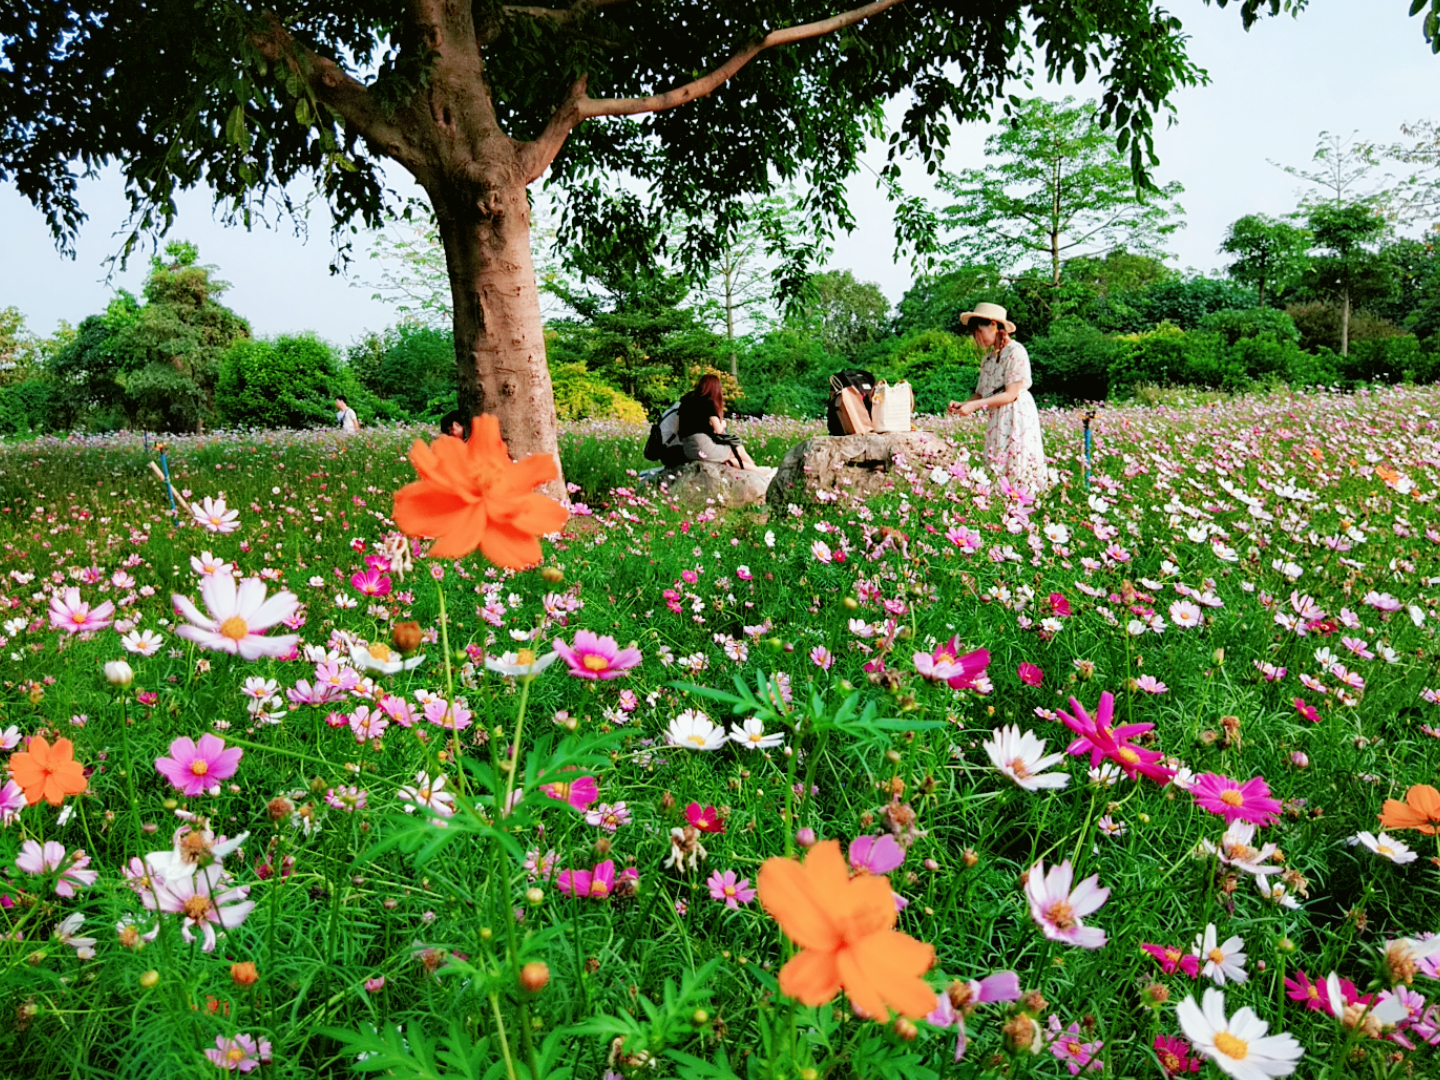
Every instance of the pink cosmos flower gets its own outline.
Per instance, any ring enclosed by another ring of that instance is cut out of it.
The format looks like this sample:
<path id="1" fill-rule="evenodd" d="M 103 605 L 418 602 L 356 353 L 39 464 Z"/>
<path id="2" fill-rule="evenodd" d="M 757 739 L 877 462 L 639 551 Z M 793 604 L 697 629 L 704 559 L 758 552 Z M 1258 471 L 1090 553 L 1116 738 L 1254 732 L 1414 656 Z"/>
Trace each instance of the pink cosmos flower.
<path id="1" fill-rule="evenodd" d="M 1302 969 L 1297 968 L 1293 977 L 1284 979 L 1287 997 L 1294 1001 L 1303 1002 L 1306 1008 L 1312 1010 L 1325 1010 L 1327 1006 L 1323 996 L 1325 991 L 1323 980 L 1314 983 Z"/>
<path id="2" fill-rule="evenodd" d="M 429 700 L 423 705 L 423 716 L 428 722 L 449 730 L 462 731 L 472 725 L 473 721 L 471 712 L 459 703 L 448 703 L 442 697 Z"/>
<path id="3" fill-rule="evenodd" d="M 1063 594 L 1056 592 L 1052 592 L 1049 596 L 1048 600 L 1052 615 L 1061 618 L 1068 617 L 1071 613 L 1071 606 L 1068 600 Z"/>
<path id="4" fill-rule="evenodd" d="M 195 941 L 191 928 L 200 928 L 204 941 L 202 952 L 214 952 L 216 945 L 215 928 L 229 929 L 241 925 L 253 910 L 256 903 L 247 899 L 249 887 L 225 888 L 230 880 L 218 864 L 202 867 L 192 876 L 154 884 L 159 910 L 184 915 L 181 928 L 182 938 L 188 943 Z"/>
<path id="5" fill-rule="evenodd" d="M 187 737 L 179 737 L 169 745 L 170 757 L 155 758 L 155 768 L 163 775 L 185 796 L 192 797 L 208 792 L 213 795 L 219 793 L 219 782 L 234 777 L 243 754 L 242 748 L 236 747 L 227 748 L 220 737 L 206 732 L 197 742 Z"/>
<path id="6" fill-rule="evenodd" d="M 403 727 L 409 728 L 416 722 L 416 716 L 414 708 L 407 700 L 386 694 L 380 701 L 379 708 L 393 721 Z"/>
<path id="7" fill-rule="evenodd" d="M 714 834 L 722 834 L 725 830 L 725 822 L 713 806 L 702 806 L 697 802 L 692 802 L 686 807 L 685 814 L 687 822 L 699 831 Z"/>
<path id="8" fill-rule="evenodd" d="M 1030 687 L 1038 687 L 1042 685 L 1044 676 L 1042 669 L 1033 663 L 1021 662 L 1017 670 L 1017 674 L 1021 682 Z"/>
<path id="9" fill-rule="evenodd" d="M 13 780 L 7 780 L 0 790 L 0 826 L 6 826 L 18 820 L 21 811 L 28 805 L 24 790 Z"/>
<path id="10" fill-rule="evenodd" d="M 360 705 L 349 719 L 349 726 L 357 742 L 364 743 L 372 739 L 382 738 L 384 731 L 389 727 L 389 722 L 384 713 L 377 708 L 372 710 L 369 706 Z"/>
<path id="11" fill-rule="evenodd" d="M 938 647 L 930 654 L 917 652 L 912 656 L 917 673 L 926 678 L 946 682 L 953 689 L 975 688 L 984 675 L 990 660 L 990 652 L 985 649 L 978 649 L 962 655 L 958 636 L 954 636 L 946 643 Z"/>
<path id="12" fill-rule="evenodd" d="M 1158 752 L 1136 746 L 1129 742 L 1131 737 L 1153 729 L 1154 725 L 1147 723 L 1112 726 L 1114 702 L 1113 695 L 1107 691 L 1101 694 L 1096 714 L 1093 720 L 1076 698 L 1070 698 L 1071 714 L 1057 709 L 1058 717 L 1078 736 L 1066 749 L 1070 755 L 1079 756 L 1089 752 L 1091 768 L 1097 767 L 1103 758 L 1113 761 L 1132 779 L 1141 773 L 1164 785 L 1174 777 L 1175 771 L 1161 764 L 1164 755 Z"/>
<path id="13" fill-rule="evenodd" d="M 824 645 L 819 645 L 812 649 L 809 655 L 812 662 L 822 670 L 828 671 L 833 663 L 833 656 Z"/>
<path id="14" fill-rule="evenodd" d="M 1262 777 L 1256 777 L 1241 783 L 1219 774 L 1205 773 L 1196 779 L 1191 789 L 1196 805 L 1209 812 L 1221 815 L 1227 823 L 1240 820 L 1267 827 L 1278 820 L 1281 809 L 1280 801 L 1271 797 L 1267 783 Z"/>
<path id="15" fill-rule="evenodd" d="M 1063 1031 L 1058 1017 L 1052 1014 L 1048 1021 L 1049 1046 L 1053 1055 L 1064 1063 L 1072 1076 L 1077 1076 L 1084 1070 L 1100 1071 L 1104 1064 L 1094 1056 L 1103 1046 L 1103 1041 L 1086 1042 L 1082 1041 L 1079 1023 L 1073 1023 Z"/>
<path id="16" fill-rule="evenodd" d="M 751 903 L 756 895 L 756 890 L 752 888 L 749 879 L 737 879 L 734 870 L 727 870 L 723 872 L 715 871 L 707 881 L 710 895 L 713 899 L 720 901 L 733 910 L 738 910 L 739 905 Z"/>
<path id="17" fill-rule="evenodd" d="M 327 704 L 341 696 L 335 688 L 317 681 L 314 685 L 303 679 L 298 681 L 295 687 L 286 689 L 286 697 L 293 706 L 319 706 Z"/>
<path id="18" fill-rule="evenodd" d="M 1192 954 L 1184 953 L 1177 947 L 1146 943 L 1142 943 L 1141 948 L 1159 962 L 1165 974 L 1174 974 L 1177 969 L 1182 971 L 1188 976 L 1195 979 L 1198 975 L 1199 965 L 1198 957 Z"/>
<path id="19" fill-rule="evenodd" d="M 954 1059 L 957 1063 L 964 1058 L 967 1046 L 966 1019 L 979 1004 L 1018 1001 L 1022 995 L 1018 974 L 1007 971 L 995 973 L 980 980 L 956 981 L 937 995 L 937 1007 L 923 1019 L 939 1029 L 958 1028 Z"/>
<path id="20" fill-rule="evenodd" d="M 600 900 L 606 899 L 612 894 L 615 884 L 615 865 L 613 860 L 605 860 L 590 870 L 579 869 L 561 871 L 556 880 L 557 887 L 563 895 Z"/>
<path id="21" fill-rule="evenodd" d="M 294 634 L 265 637 L 264 632 L 294 615 L 299 605 L 298 597 L 284 590 L 267 599 L 265 586 L 259 578 L 246 578 L 238 586 L 230 575 L 212 575 L 202 578 L 199 589 L 208 613 L 203 613 L 186 597 L 179 594 L 171 595 L 175 608 L 189 623 L 177 628 L 177 634 L 206 648 L 237 654 L 243 659 L 283 658 L 295 649 L 299 636 Z"/>
<path id="22" fill-rule="evenodd" d="M 406 803 L 403 809 L 407 813 L 412 813 L 418 807 L 428 810 L 438 818 L 453 816 L 455 812 L 455 795 L 445 790 L 446 778 L 442 775 L 438 775 L 432 780 L 428 773 L 422 771 L 416 774 L 415 784 L 400 787 L 396 793 L 397 798 Z"/>
<path id="23" fill-rule="evenodd" d="M 59 593 L 52 595 L 50 601 L 50 620 L 53 627 L 72 634 L 97 631 L 111 625 L 115 609 L 114 604 L 107 600 L 92 609 L 89 604 L 81 600 L 78 588 L 70 587 Z"/>
<path id="24" fill-rule="evenodd" d="M 616 640 L 608 636 L 598 636 L 589 630 L 577 630 L 572 647 L 557 637 L 553 642 L 554 651 L 568 664 L 571 675 L 592 680 L 607 680 L 617 678 L 626 671 L 639 665 L 643 655 L 637 647 L 620 649 Z"/>
<path id="25" fill-rule="evenodd" d="M 68 856 L 63 845 L 54 841 L 46 841 L 43 845 L 34 840 L 25 840 L 15 861 L 16 868 L 22 872 L 37 876 L 51 873 L 57 870 L 61 871 L 54 885 L 55 894 L 65 898 L 74 898 L 74 886 L 87 887 L 98 881 L 98 871 L 88 869 L 91 859 L 79 848 Z"/>
<path id="26" fill-rule="evenodd" d="M 1105 932 L 1098 928 L 1084 926 L 1082 918 L 1098 910 L 1107 901 L 1110 889 L 1098 886 L 1098 875 L 1093 875 L 1080 883 L 1072 892 L 1073 870 L 1069 859 L 1046 872 L 1042 860 L 1038 860 L 1029 870 L 1025 888 L 1032 916 L 1047 938 L 1090 949 L 1103 947 L 1107 940 Z"/>
<path id="27" fill-rule="evenodd" d="M 622 800 L 613 805 L 602 803 L 586 811 L 585 816 L 586 823 L 610 833 L 616 832 L 619 827 L 630 822 L 631 814 L 626 803 Z"/>
<path id="28" fill-rule="evenodd" d="M 1198 1072 L 1202 1066 L 1202 1061 L 1198 1056 L 1191 1058 L 1191 1047 L 1188 1041 L 1180 1037 L 1157 1035 L 1153 1044 L 1154 1052 L 1167 1078 L 1179 1077 L 1187 1073 Z"/>
<path id="29" fill-rule="evenodd" d="M 382 574 L 378 569 L 371 568 L 362 573 L 358 572 L 352 575 L 351 580 L 352 586 L 363 595 L 370 597 L 385 597 L 392 591 L 393 584 L 391 578 Z"/>
<path id="30" fill-rule="evenodd" d="M 1310 721 L 1316 723 L 1320 722 L 1321 717 L 1318 711 L 1315 707 L 1309 704 L 1299 697 L 1293 699 L 1292 703 L 1296 710 L 1301 716 Z"/>
<path id="31" fill-rule="evenodd" d="M 582 776 L 572 781 L 557 782 L 540 785 L 540 790 L 550 798 L 566 802 L 582 814 L 587 812 L 592 804 L 598 799 L 598 783 L 594 776 Z"/>
<path id="32" fill-rule="evenodd" d="M 232 1038 L 216 1036 L 216 1048 L 203 1051 L 207 1058 L 216 1066 L 229 1071 L 248 1072 L 271 1060 L 271 1044 L 269 1040 L 262 1039 L 258 1042 L 248 1034 L 240 1034 Z"/>
<path id="33" fill-rule="evenodd" d="M 228 509 L 224 498 L 213 499 L 207 495 L 201 502 L 191 504 L 192 515 L 197 523 L 209 531 L 219 534 L 227 534 L 238 529 L 239 510 Z"/>
<path id="34" fill-rule="evenodd" d="M 902 865 L 905 858 L 904 852 L 891 834 L 884 834 L 877 836 L 859 836 L 851 843 L 848 853 L 848 860 L 852 872 L 861 872 L 878 875 L 888 874 Z"/>

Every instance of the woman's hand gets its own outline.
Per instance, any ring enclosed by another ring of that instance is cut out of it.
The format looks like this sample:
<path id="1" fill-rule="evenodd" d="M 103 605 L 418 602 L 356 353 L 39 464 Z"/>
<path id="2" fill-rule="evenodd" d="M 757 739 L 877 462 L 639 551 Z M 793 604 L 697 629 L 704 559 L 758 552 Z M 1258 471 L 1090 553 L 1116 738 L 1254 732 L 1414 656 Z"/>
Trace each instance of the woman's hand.
<path id="1" fill-rule="evenodd" d="M 982 407 L 978 401 L 968 400 L 966 402 L 960 403 L 953 401 L 949 402 L 947 409 L 947 414 L 956 416 L 967 417 L 971 415 Z"/>

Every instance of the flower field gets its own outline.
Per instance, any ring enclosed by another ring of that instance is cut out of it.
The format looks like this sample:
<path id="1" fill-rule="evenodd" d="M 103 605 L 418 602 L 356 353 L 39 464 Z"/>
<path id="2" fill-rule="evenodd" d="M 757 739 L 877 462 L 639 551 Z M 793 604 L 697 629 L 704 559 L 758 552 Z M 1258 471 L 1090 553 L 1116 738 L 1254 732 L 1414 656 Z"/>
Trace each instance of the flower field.
<path id="1" fill-rule="evenodd" d="M 0 1077 L 327 1076 L 598 1078 L 1270 1077 L 1440 1076 L 1440 676 L 1435 645 L 1440 577 L 1440 392 L 1396 388 L 1375 393 L 1247 396 L 1200 408 L 1105 409 L 1087 483 L 1076 416 L 1046 414 L 1047 448 L 1062 482 L 1035 503 L 985 476 L 978 424 L 936 421 L 952 444 L 876 500 L 757 511 L 683 508 L 634 480 L 644 431 L 600 425 L 567 433 L 564 464 L 578 503 L 534 569 L 505 570 L 480 555 L 435 560 L 391 518 L 419 533 L 452 526 L 498 561 L 521 561 L 554 514 L 514 494 L 480 512 L 421 490 L 462 466 L 454 448 L 411 450 L 415 430 L 172 439 L 164 455 L 178 502 L 174 514 L 143 438 L 40 440 L 0 449 Z M 735 427 L 763 465 L 814 429 L 761 420 Z M 468 468 L 533 482 L 539 476 L 473 451 Z"/>

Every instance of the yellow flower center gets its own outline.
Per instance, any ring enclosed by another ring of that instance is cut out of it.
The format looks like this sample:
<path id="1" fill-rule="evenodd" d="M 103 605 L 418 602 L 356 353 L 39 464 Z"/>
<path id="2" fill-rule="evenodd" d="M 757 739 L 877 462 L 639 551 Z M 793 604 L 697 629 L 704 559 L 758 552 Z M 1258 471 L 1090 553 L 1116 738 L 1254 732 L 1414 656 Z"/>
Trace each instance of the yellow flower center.
<path id="1" fill-rule="evenodd" d="M 244 1050 L 237 1046 L 233 1046 L 226 1052 L 226 1059 L 233 1064 L 237 1064 L 245 1059 L 246 1054 Z"/>
<path id="2" fill-rule="evenodd" d="M 1248 1055 L 1248 1043 L 1244 1040 L 1238 1038 L 1227 1032 L 1218 1032 L 1214 1039 L 1216 1049 L 1229 1058 L 1236 1061 L 1244 1060 Z"/>
<path id="3" fill-rule="evenodd" d="M 517 650 L 516 657 L 516 665 L 528 667 L 535 663 L 536 657 L 533 650 L 526 648 Z"/>
<path id="4" fill-rule="evenodd" d="M 1083 1046 L 1077 1042 L 1072 1040 L 1066 1043 L 1066 1048 L 1071 1055 L 1079 1057 L 1083 1052 Z"/>
<path id="5" fill-rule="evenodd" d="M 1175 1073 L 1179 1071 L 1181 1064 L 1179 1057 L 1172 1052 L 1163 1050 L 1159 1056 L 1163 1068 L 1170 1073 Z"/>
<path id="6" fill-rule="evenodd" d="M 1048 920 L 1061 930 L 1067 930 L 1076 926 L 1077 922 L 1073 909 L 1068 902 L 1063 900 L 1053 903 L 1046 912 Z"/>
<path id="7" fill-rule="evenodd" d="M 71 617 L 73 622 L 77 625 L 83 625 L 86 621 L 88 616 L 88 612 L 74 612 Z"/>
<path id="8" fill-rule="evenodd" d="M 706 742 L 705 736 L 697 734 L 693 734 L 686 737 L 685 741 L 699 748 L 703 748 Z"/>
<path id="9" fill-rule="evenodd" d="M 933 662 L 937 665 L 944 664 L 955 664 L 956 656 L 946 653 L 940 653 L 933 658 Z"/>
<path id="10" fill-rule="evenodd" d="M 1243 806 L 1244 798 L 1238 789 L 1227 789 L 1220 794 L 1220 801 L 1228 806 L 1235 807 Z"/>
<path id="11" fill-rule="evenodd" d="M 1023 758 L 1017 757 L 1010 762 L 1009 766 L 1012 772 L 1017 779 L 1023 779 L 1027 778 L 1031 775 Z"/>
<path id="12" fill-rule="evenodd" d="M 198 923 L 204 919 L 211 909 L 211 899 L 207 896 L 197 894 L 184 901 L 182 909 L 187 917 Z"/>
<path id="13" fill-rule="evenodd" d="M 1377 845 L 1376 852 L 1387 857 L 1392 857 L 1395 853 L 1393 849 L 1386 845 Z"/>
<path id="14" fill-rule="evenodd" d="M 735 887 L 727 884 L 728 885 L 723 886 L 723 892 L 728 897 L 733 897 L 736 895 L 736 891 Z"/>
<path id="15" fill-rule="evenodd" d="M 219 627 L 219 633 L 223 636 L 237 642 L 246 637 L 249 633 L 248 624 L 238 615 L 227 618 Z"/>
<path id="16" fill-rule="evenodd" d="M 592 880 L 590 891 L 591 897 L 598 897 L 602 898 L 608 895 L 608 887 L 602 879 L 597 877 Z"/>
<path id="17" fill-rule="evenodd" d="M 1218 965 L 1223 963 L 1225 959 L 1225 953 L 1218 947 L 1210 950 L 1207 954 L 1208 959 L 1212 962 Z"/>
<path id="18" fill-rule="evenodd" d="M 208 774 L 209 764 L 205 759 L 198 759 L 193 760 L 190 766 L 190 770 L 194 776 L 204 776 Z"/>
<path id="19" fill-rule="evenodd" d="M 1139 763 L 1141 759 L 1139 754 L 1134 750 L 1128 747 L 1122 747 L 1117 752 L 1117 756 L 1122 760 L 1129 764 L 1135 764 Z"/>
<path id="20" fill-rule="evenodd" d="M 372 659 L 384 663 L 389 662 L 393 654 L 389 647 L 383 643 L 378 643 L 373 645 L 369 646 L 368 651 Z"/>
<path id="21" fill-rule="evenodd" d="M 609 660 L 602 656 L 591 653 L 585 656 L 582 661 L 582 665 L 588 670 L 597 673 L 603 671 L 608 670 L 610 664 Z"/>

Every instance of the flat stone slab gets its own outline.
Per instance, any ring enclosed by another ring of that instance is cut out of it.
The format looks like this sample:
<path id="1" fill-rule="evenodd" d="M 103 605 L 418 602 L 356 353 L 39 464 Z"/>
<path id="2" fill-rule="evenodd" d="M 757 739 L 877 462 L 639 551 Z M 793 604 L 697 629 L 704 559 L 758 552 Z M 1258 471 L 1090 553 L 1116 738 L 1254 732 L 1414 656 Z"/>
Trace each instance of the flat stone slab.
<path id="1" fill-rule="evenodd" d="M 767 498 L 772 507 L 783 508 L 789 503 L 817 502 L 821 494 L 865 499 L 894 488 L 897 456 L 913 471 L 944 455 L 948 447 L 941 438 L 927 431 L 815 437 L 798 444 L 787 453 L 769 487 Z"/>
<path id="2" fill-rule="evenodd" d="M 641 474 L 641 478 L 652 485 L 664 487 L 671 498 L 680 504 L 702 506 L 711 501 L 729 507 L 764 504 L 768 486 L 774 473 L 774 469 L 744 470 L 725 465 L 697 460 L 674 469 L 663 469 Z"/>

